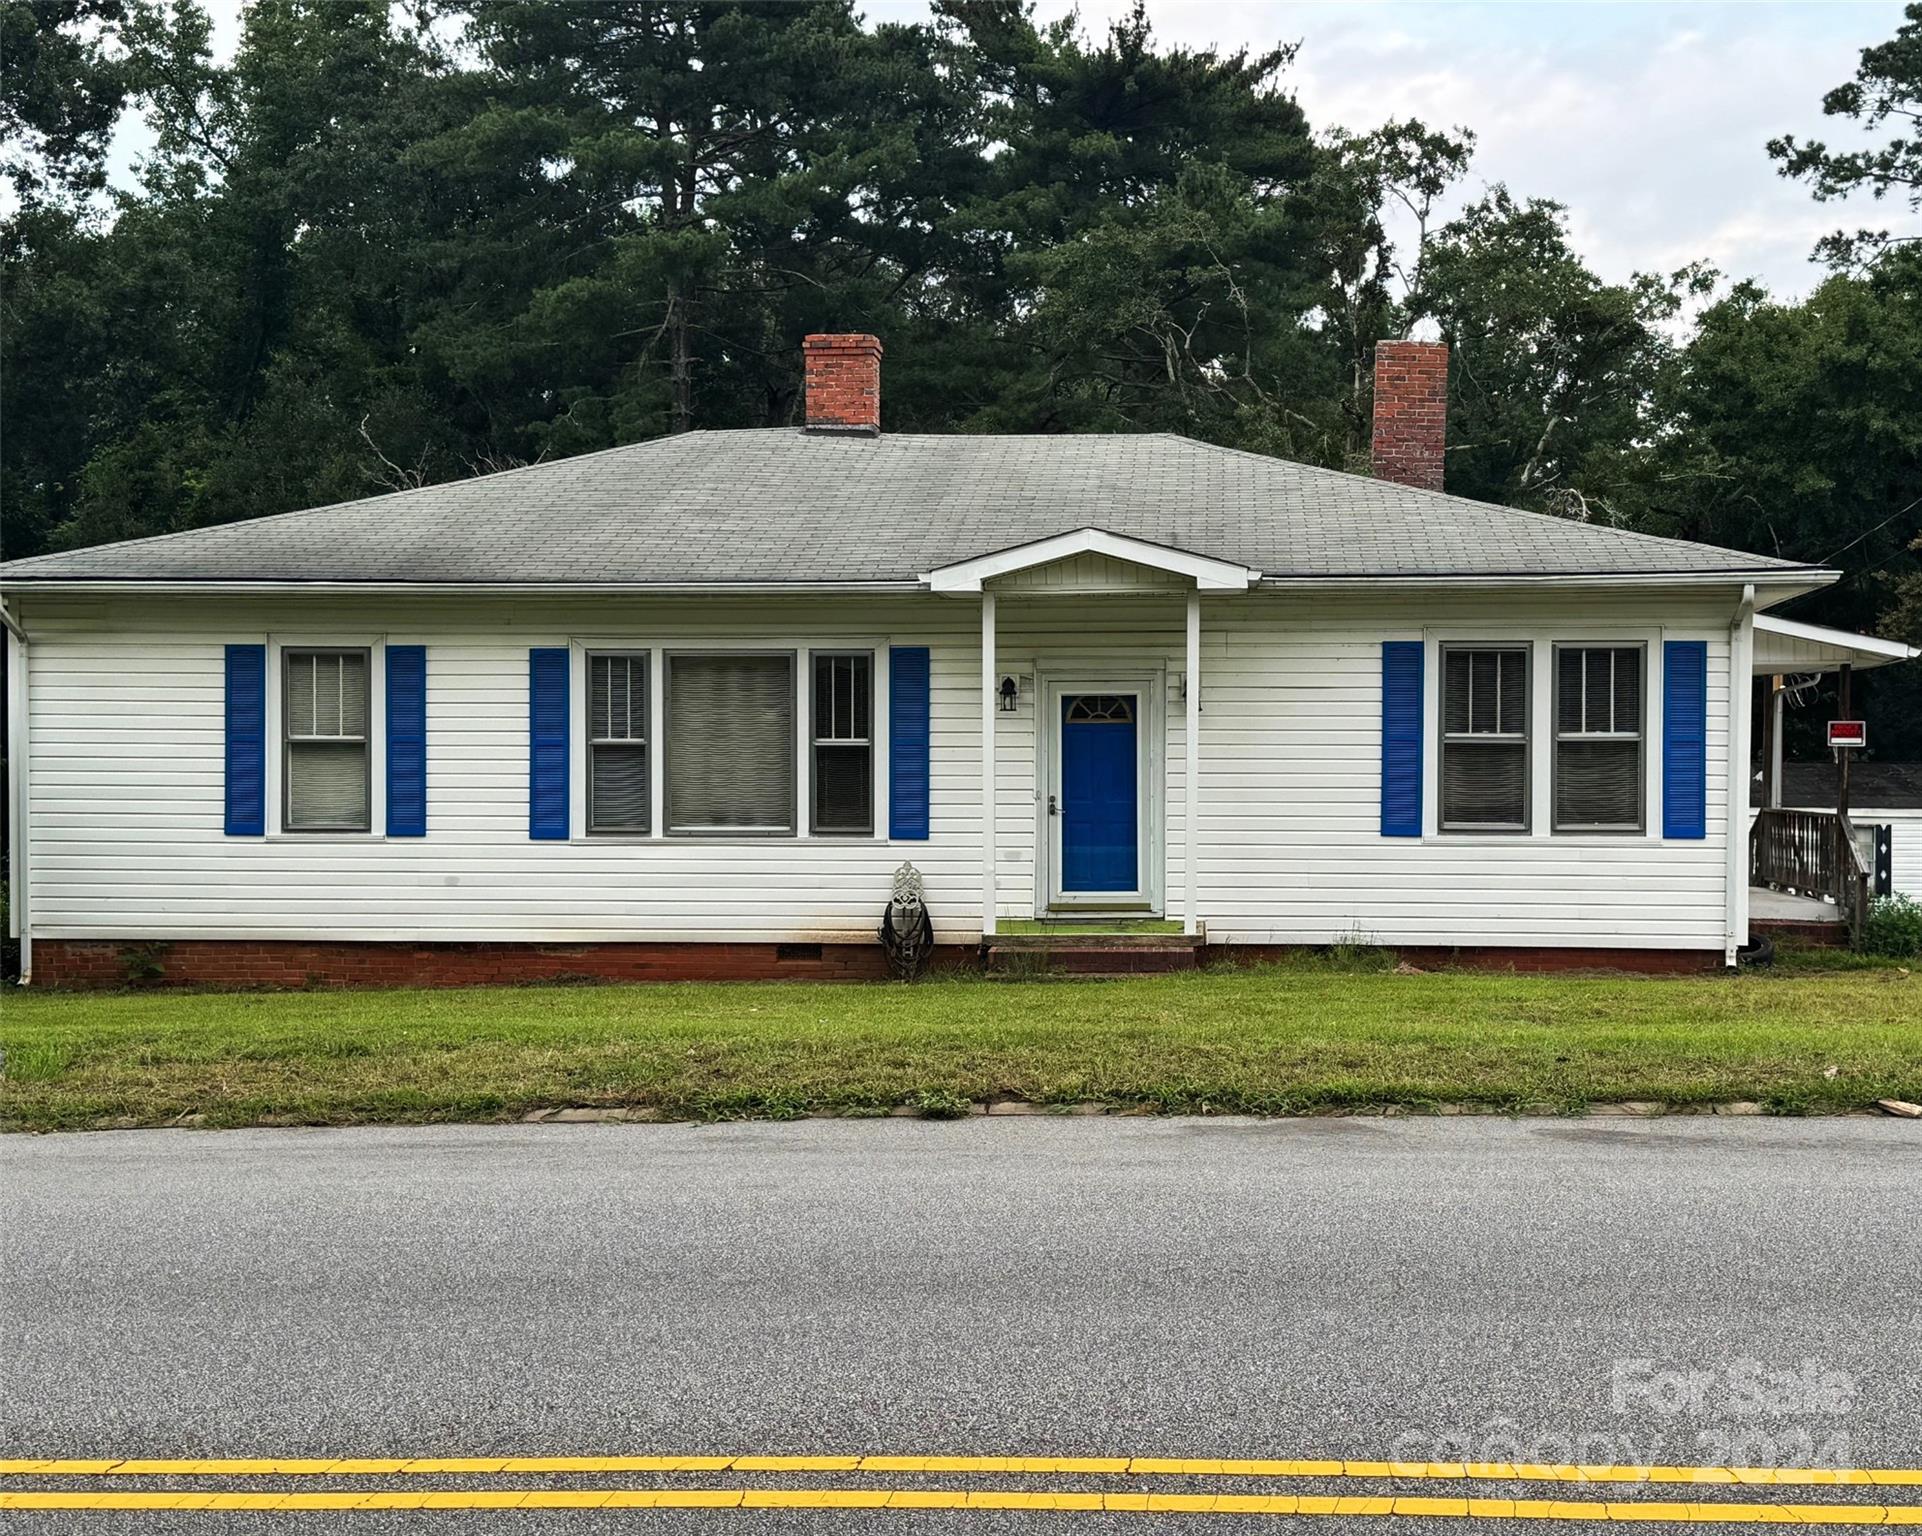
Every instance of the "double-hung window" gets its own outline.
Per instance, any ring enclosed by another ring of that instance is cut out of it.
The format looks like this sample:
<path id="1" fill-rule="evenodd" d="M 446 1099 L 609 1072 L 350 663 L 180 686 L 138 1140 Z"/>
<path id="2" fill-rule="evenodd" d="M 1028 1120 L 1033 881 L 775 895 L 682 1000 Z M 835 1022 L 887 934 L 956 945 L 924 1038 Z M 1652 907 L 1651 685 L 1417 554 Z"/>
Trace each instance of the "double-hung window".
<path id="1" fill-rule="evenodd" d="M 326 831 L 364 832 L 370 830 L 369 652 L 365 650 L 288 649 L 283 652 L 283 729 L 284 829 L 291 832 Z"/>
<path id="2" fill-rule="evenodd" d="M 1554 777 L 1554 827 L 1556 831 L 1640 831 L 1643 825 L 1644 651 L 1641 646 L 1567 646 L 1556 646 Z"/>
<path id="3" fill-rule="evenodd" d="M 1440 747 L 1440 824 L 1443 831 L 1518 832 L 1527 830 L 1529 779 L 1529 649 L 1524 645 L 1444 645 L 1442 652 L 1442 731 Z"/>
<path id="4" fill-rule="evenodd" d="M 588 830 L 592 833 L 647 833 L 650 825 L 649 693 L 649 655 L 645 652 L 588 654 Z"/>
<path id="5" fill-rule="evenodd" d="M 796 687 L 794 654 L 745 652 L 669 653 L 665 656 L 666 830 L 675 835 L 783 836 L 796 832 Z"/>
<path id="6" fill-rule="evenodd" d="M 872 657 L 869 652 L 843 653 L 812 653 L 812 831 L 825 835 L 867 835 L 873 831 Z"/>

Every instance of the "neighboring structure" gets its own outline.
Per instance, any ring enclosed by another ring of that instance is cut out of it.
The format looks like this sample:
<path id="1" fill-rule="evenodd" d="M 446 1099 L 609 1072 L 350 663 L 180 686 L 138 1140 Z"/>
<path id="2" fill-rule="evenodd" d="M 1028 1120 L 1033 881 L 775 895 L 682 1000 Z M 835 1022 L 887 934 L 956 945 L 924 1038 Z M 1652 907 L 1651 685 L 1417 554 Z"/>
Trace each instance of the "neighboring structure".
<path id="1" fill-rule="evenodd" d="M 1243 951 L 1345 940 L 1569 962 L 1729 964 L 1747 937 L 1746 785 L 1755 612 L 1836 579 L 1834 572 L 1441 495 L 1443 348 L 1384 344 L 1378 368 L 1379 478 L 1348 476 L 1169 436 L 905 436 L 880 433 L 880 343 L 870 336 L 809 337 L 806 428 L 693 433 L 393 496 L 6 564 L 17 843 L 13 907 L 35 981 L 118 979 L 128 946 L 163 945 L 166 975 L 183 980 L 451 980 L 572 974 L 881 974 L 874 931 L 901 862 L 922 870 L 938 942 L 967 948 L 1040 915 L 1176 919 L 1191 941 Z"/>
<path id="2" fill-rule="evenodd" d="M 1851 816 L 1880 894 L 1903 894 L 1922 901 L 1922 763 L 1871 761 L 1854 766 L 1851 785 Z M 1782 772 L 1781 805 L 1824 815 L 1835 811 L 1837 770 L 1833 763 L 1788 763 Z"/>
<path id="3" fill-rule="evenodd" d="M 1784 763 L 1784 716 L 1789 700 L 1826 673 L 1838 674 L 1837 703 L 1841 719 L 1852 716 L 1852 674 L 1915 658 L 1917 649 L 1898 641 L 1847 633 L 1764 615 L 1755 620 L 1753 709 L 1759 722 L 1759 771 L 1751 779 L 1750 881 L 1758 888 L 1752 905 L 1757 931 L 1838 942 L 1850 934 L 1859 936 L 1875 895 L 1922 894 L 1922 801 L 1912 769 L 1870 761 L 1857 765 L 1855 749 L 1833 749 L 1829 764 Z"/>

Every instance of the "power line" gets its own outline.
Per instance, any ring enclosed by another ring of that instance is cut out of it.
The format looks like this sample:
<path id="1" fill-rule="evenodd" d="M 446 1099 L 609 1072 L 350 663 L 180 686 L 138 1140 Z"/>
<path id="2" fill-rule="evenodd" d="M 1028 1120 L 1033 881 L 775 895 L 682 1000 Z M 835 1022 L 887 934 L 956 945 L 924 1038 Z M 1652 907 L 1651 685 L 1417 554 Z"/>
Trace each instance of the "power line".
<path id="1" fill-rule="evenodd" d="M 1922 506 L 1922 496 L 1910 503 L 1821 560 L 1819 564 L 1826 565 L 1867 539 L 1918 506 Z"/>

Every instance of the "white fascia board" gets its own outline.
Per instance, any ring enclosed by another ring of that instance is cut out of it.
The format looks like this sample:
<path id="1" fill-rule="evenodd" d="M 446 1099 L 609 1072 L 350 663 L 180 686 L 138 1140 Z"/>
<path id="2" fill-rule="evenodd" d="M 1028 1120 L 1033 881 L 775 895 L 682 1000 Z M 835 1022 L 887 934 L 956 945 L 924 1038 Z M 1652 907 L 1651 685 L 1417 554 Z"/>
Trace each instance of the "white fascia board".
<path id="1" fill-rule="evenodd" d="M 938 568 L 922 577 L 930 591 L 941 593 L 979 593 L 985 580 L 1092 552 L 1102 554 L 1194 581 L 1199 591 L 1246 591 L 1260 579 L 1260 572 L 1240 564 L 1202 556 L 1088 527 Z"/>
<path id="2" fill-rule="evenodd" d="M 1496 589 L 1553 588 L 1588 590 L 1624 590 L 1659 588 L 1723 589 L 1734 591 L 1751 584 L 1757 588 L 1757 610 L 1824 587 L 1839 579 L 1839 573 L 1822 569 L 1779 572 L 1704 572 L 1557 574 L 1418 574 L 1367 576 L 1267 576 L 1258 583 L 1262 589 L 1305 591 L 1379 590 L 1385 588 L 1418 589 Z"/>
<path id="3" fill-rule="evenodd" d="M 912 580 L 820 583 L 562 583 L 468 583 L 411 581 L 62 579 L 21 577 L 0 581 L 0 593 L 69 594 L 94 596 L 131 593 L 173 595 L 409 594 L 413 595 L 547 597 L 638 596 L 800 596 L 916 593 L 924 590 L 922 582 Z"/>

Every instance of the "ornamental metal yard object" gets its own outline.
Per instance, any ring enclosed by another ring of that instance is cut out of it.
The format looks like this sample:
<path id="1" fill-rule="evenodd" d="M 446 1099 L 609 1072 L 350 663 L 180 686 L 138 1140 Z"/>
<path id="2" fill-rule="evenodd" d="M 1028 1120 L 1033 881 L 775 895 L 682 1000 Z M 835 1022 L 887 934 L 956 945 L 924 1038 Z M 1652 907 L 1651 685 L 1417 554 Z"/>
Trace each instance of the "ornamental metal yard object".
<path id="1" fill-rule="evenodd" d="M 905 862 L 894 872 L 892 892 L 879 930 L 879 938 L 885 950 L 890 970 L 899 980 L 914 980 L 926 970 L 932 955 L 934 935 L 926 905 L 923 876 L 910 862 Z"/>

